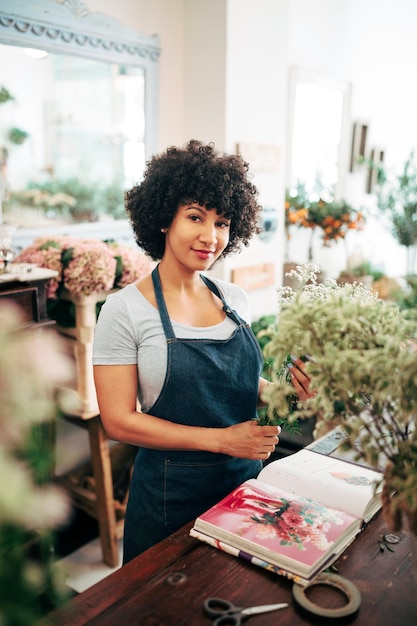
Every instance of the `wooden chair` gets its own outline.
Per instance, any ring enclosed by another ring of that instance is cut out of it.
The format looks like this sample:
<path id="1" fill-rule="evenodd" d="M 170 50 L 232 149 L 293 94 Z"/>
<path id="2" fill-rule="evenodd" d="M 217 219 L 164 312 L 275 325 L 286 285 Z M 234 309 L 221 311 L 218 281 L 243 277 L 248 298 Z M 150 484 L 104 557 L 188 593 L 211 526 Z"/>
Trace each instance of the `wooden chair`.
<path id="1" fill-rule="evenodd" d="M 97 318 L 96 309 L 98 303 L 104 301 L 111 291 L 87 296 L 71 297 L 69 293 L 63 296 L 74 304 L 76 321 L 75 328 L 66 328 L 58 327 L 59 334 L 63 336 L 67 347 L 74 354 L 76 374 L 75 389 L 62 389 L 59 402 L 64 419 L 88 431 L 91 462 L 56 479 L 70 492 L 75 506 L 97 519 L 104 563 L 114 568 L 119 564 L 118 539 L 122 536 L 128 489 L 121 489 L 121 494 L 118 498 L 114 488 L 120 477 L 124 478 L 125 483 L 130 484 L 130 473 L 137 448 L 128 445 L 111 443 L 108 439 L 103 428 L 98 409 L 93 376 L 92 359 L 92 349 L 94 330 Z"/>

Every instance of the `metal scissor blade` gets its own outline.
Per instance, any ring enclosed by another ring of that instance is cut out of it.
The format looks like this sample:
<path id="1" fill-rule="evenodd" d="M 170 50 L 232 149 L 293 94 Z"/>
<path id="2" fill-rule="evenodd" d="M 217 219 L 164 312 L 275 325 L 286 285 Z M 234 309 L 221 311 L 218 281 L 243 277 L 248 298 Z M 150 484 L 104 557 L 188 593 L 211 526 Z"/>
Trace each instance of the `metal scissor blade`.
<path id="1" fill-rule="evenodd" d="M 248 615 L 246 616 L 252 615 L 275 611 L 284 608 L 288 606 L 288 603 L 282 603 L 278 604 L 262 605 L 244 609 L 241 611 L 241 615 Z"/>

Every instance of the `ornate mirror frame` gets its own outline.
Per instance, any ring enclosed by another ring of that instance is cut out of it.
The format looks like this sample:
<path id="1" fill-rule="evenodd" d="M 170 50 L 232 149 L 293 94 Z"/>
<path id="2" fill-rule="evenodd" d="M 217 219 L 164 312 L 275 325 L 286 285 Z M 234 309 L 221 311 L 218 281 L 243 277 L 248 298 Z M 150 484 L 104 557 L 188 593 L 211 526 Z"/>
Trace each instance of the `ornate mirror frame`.
<path id="1" fill-rule="evenodd" d="M 157 148 L 158 59 L 160 54 L 159 40 L 157 36 L 145 36 L 123 25 L 105 14 L 91 12 L 82 0 L 3 0 L 0 10 L 0 43 L 28 48 L 38 48 L 48 52 L 79 56 L 109 63 L 136 66 L 143 69 L 145 76 L 145 157 L 148 158 Z"/>

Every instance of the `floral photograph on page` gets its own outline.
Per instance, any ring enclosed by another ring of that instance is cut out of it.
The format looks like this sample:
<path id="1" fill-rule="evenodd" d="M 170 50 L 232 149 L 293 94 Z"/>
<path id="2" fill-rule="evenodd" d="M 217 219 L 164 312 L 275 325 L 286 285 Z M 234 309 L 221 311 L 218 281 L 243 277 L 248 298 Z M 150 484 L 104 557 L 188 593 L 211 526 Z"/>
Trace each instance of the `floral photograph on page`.
<path id="1" fill-rule="evenodd" d="M 349 514 L 329 508 L 308 499 L 294 496 L 288 492 L 264 494 L 252 486 L 243 485 L 234 492 L 232 497 L 224 499 L 211 513 L 211 519 L 205 514 L 203 518 L 234 534 L 272 551 L 278 551 L 291 558 L 300 559 L 300 553 L 303 553 L 302 561 L 307 564 L 313 564 L 322 553 L 328 550 L 351 524 L 355 518 Z"/>

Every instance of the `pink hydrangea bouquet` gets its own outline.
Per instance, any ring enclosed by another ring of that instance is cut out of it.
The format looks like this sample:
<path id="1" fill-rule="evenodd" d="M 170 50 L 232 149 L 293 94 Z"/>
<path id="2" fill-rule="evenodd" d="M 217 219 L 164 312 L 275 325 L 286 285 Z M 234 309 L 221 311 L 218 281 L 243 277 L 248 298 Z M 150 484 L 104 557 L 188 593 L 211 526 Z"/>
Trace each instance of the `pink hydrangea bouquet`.
<path id="1" fill-rule="evenodd" d="M 121 288 L 141 278 L 152 270 L 155 263 L 142 252 L 126 245 L 113 242 L 107 242 L 96 239 L 79 239 L 74 237 L 59 236 L 52 238 L 40 237 L 35 240 L 32 245 L 25 249 L 16 257 L 15 262 L 26 263 L 34 263 L 40 267 L 52 269 L 58 272 L 57 277 L 50 280 L 47 286 L 47 294 L 48 312 L 51 318 L 64 326 L 73 326 L 75 322 L 70 303 L 61 299 L 62 294 L 66 291 L 73 297 L 87 296 L 108 291 L 114 288 Z"/>

